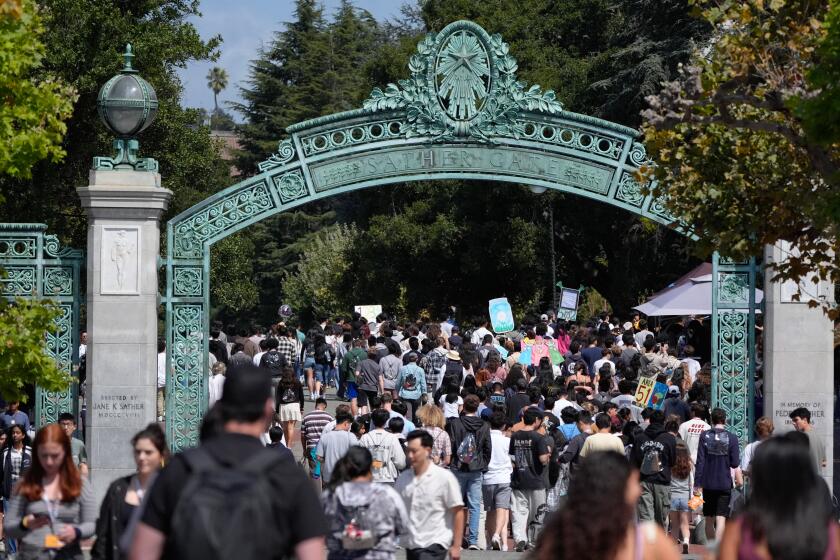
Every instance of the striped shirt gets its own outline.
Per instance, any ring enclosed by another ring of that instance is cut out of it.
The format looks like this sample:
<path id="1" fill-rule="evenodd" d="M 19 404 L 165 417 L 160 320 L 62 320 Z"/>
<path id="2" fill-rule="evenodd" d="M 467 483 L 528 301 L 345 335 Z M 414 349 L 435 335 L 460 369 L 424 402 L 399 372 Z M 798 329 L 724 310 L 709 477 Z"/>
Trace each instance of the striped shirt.
<path id="1" fill-rule="evenodd" d="M 306 414 L 303 418 L 301 426 L 301 433 L 306 445 L 307 450 L 315 448 L 318 444 L 322 436 L 325 427 L 334 420 L 332 416 L 325 411 L 316 409 Z"/>

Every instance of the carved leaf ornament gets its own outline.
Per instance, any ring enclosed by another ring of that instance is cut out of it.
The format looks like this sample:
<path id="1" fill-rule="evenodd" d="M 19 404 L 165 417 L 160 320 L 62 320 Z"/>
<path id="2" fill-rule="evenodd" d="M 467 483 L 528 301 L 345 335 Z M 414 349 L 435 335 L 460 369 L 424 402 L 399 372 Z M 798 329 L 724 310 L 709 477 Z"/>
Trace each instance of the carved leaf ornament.
<path id="1" fill-rule="evenodd" d="M 438 34 L 430 33 L 417 45 L 417 51 L 409 61 L 410 78 L 388 86 L 383 90 L 375 87 L 362 107 L 369 112 L 406 110 L 406 122 L 403 129 L 407 137 L 430 136 L 437 141 L 464 139 L 489 141 L 489 137 L 495 135 L 519 137 L 524 131 L 524 126 L 519 120 L 521 112 L 538 112 L 558 115 L 564 109 L 552 90 L 543 92 L 537 84 L 528 88 L 516 78 L 517 62 L 509 53 L 509 47 L 498 34 L 491 37 L 479 26 L 469 21 L 458 21 L 449 25 Z"/>

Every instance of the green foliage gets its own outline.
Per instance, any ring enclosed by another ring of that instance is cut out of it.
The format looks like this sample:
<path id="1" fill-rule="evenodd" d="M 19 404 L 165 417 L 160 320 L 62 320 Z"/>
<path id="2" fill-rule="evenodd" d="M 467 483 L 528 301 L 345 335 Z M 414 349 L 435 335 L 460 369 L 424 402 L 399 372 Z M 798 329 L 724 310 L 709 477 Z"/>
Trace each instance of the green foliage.
<path id="1" fill-rule="evenodd" d="M 788 260 L 772 264 L 778 278 L 796 280 L 814 271 L 820 279 L 840 282 L 838 226 L 840 222 L 840 196 L 837 189 L 840 178 L 840 142 L 836 135 L 836 117 L 830 113 L 812 114 L 815 108 L 830 110 L 836 103 L 836 82 L 826 82 L 837 72 L 837 2 L 829 13 L 827 3 L 802 0 L 752 0 L 738 4 L 697 1 L 703 15 L 715 29 L 715 40 L 707 51 L 698 51 L 677 80 L 667 83 L 659 95 L 650 97 L 651 108 L 645 112 L 645 142 L 657 166 L 644 171 L 660 180 L 654 193 L 665 198 L 669 212 L 694 228 L 703 245 L 739 259 L 761 254 L 764 245 L 786 239 L 799 250 Z M 828 124 L 814 124 L 819 117 Z"/>
<path id="2" fill-rule="evenodd" d="M 823 24 L 825 34 L 818 47 L 815 63 L 808 76 L 808 81 L 812 90 L 812 95 L 799 99 L 795 104 L 798 114 L 802 118 L 803 126 L 811 138 L 826 145 L 840 143 L 840 111 L 840 0 L 830 0 Z"/>
<path id="3" fill-rule="evenodd" d="M 45 335 L 50 334 L 55 335 L 57 328 L 54 321 L 61 313 L 56 306 L 48 302 L 18 299 L 13 302 L 0 299 L 0 392 L 7 401 L 26 399 L 26 385 L 35 384 L 48 391 L 65 391 L 72 380 L 70 376 L 59 369 L 54 359 L 44 352 Z"/>
<path id="4" fill-rule="evenodd" d="M 354 304 L 352 291 L 347 290 L 346 276 L 351 264 L 349 258 L 350 250 L 354 246 L 358 233 L 353 225 L 334 225 L 322 230 L 310 238 L 292 272 L 286 274 L 283 280 L 284 302 L 290 304 L 298 315 L 329 315 L 346 314 L 348 309 Z"/>
<path id="5" fill-rule="evenodd" d="M 0 221 L 46 222 L 66 246 L 83 246 L 86 239 L 86 220 L 74 187 L 86 185 L 93 155 L 110 155 L 112 138 L 100 122 L 95 105 L 99 88 L 122 67 L 121 54 L 129 41 L 135 48 L 134 66 L 156 89 L 161 105 L 155 123 L 140 136 L 141 154 L 158 158 L 165 185 L 175 193 L 169 216 L 185 208 L 180 201 L 198 201 L 228 183 L 229 169 L 219 160 L 218 152 L 207 130 L 194 128 L 195 115 L 180 108 L 181 85 L 175 71 L 190 60 L 213 58 L 219 43 L 219 37 L 204 42 L 188 18 L 198 15 L 197 2 L 190 0 L 149 0 L 141 2 L 125 2 L 117 0 L 39 0 L 45 31 L 41 38 L 46 46 L 41 69 L 75 88 L 78 94 L 62 145 L 67 155 L 61 163 L 42 163 L 34 165 L 31 179 L 0 178 L 0 192 L 7 200 L 0 208 Z"/>
<path id="6" fill-rule="evenodd" d="M 221 307 L 227 313 L 236 315 L 254 307 L 258 301 L 258 287 L 253 281 L 253 270 L 250 260 L 242 259 L 243 254 L 250 256 L 254 254 L 253 243 L 242 231 L 214 244 L 211 251 L 211 271 L 210 286 L 212 302 L 217 308 Z"/>
<path id="7" fill-rule="evenodd" d="M 76 95 L 74 89 L 62 81 L 43 71 L 42 65 L 46 49 L 41 40 L 44 30 L 41 16 L 33 0 L 6 0 L 0 4 L 0 96 L 4 100 L 0 107 L 0 175 L 29 179 L 32 166 L 39 160 L 47 159 L 53 162 L 59 161 L 66 154 L 61 142 L 67 128 L 64 122 L 71 114 Z"/>
<path id="8" fill-rule="evenodd" d="M 357 107 L 370 90 L 367 75 L 361 70 L 373 61 L 383 35 L 373 17 L 367 12 L 357 9 L 348 1 L 343 2 L 332 21 L 328 23 L 314 0 L 298 0 L 294 21 L 287 24 L 252 64 L 249 85 L 243 91 L 244 103 L 234 106 L 247 120 L 240 128 L 242 151 L 236 165 L 247 174 L 256 172 L 256 165 L 276 150 L 278 141 L 285 137 L 285 128 L 297 122 L 322 115 Z M 274 319 L 277 307 L 283 302 L 282 279 L 295 270 L 295 265 L 315 233 L 336 222 L 335 200 L 310 204 L 304 209 L 281 214 L 249 228 L 247 234 L 256 250 L 253 262 L 253 275 L 259 290 L 259 305 L 251 312 L 264 320 Z M 236 317 L 225 315 L 225 319 L 251 320 L 251 316 L 240 314 Z"/>

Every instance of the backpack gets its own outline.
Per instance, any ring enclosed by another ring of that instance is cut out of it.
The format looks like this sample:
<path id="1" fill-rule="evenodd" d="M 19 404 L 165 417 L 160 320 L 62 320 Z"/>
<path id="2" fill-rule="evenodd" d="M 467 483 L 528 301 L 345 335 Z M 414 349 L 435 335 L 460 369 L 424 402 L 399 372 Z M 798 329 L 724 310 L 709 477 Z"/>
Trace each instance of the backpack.
<path id="1" fill-rule="evenodd" d="M 654 445 L 649 445 L 644 451 L 643 458 L 640 469 L 640 473 L 645 476 L 658 474 L 664 470 L 664 462 L 662 458 L 660 449 Z"/>
<path id="2" fill-rule="evenodd" d="M 381 473 L 383 472 L 387 465 L 391 461 L 390 448 L 385 445 L 387 437 L 381 434 L 378 442 L 374 441 L 372 434 L 370 438 L 373 445 L 374 446 L 370 449 L 372 458 L 371 469 L 375 478 Z"/>
<path id="3" fill-rule="evenodd" d="M 475 434 L 472 432 L 467 432 L 457 449 L 457 457 L 460 463 L 464 465 L 469 465 L 475 458 L 477 450 L 477 444 Z"/>
<path id="4" fill-rule="evenodd" d="M 414 373 L 409 373 L 404 377 L 402 385 L 403 389 L 407 391 L 412 391 L 416 389 L 417 385 L 417 379 Z"/>
<path id="5" fill-rule="evenodd" d="M 182 491 L 173 514 L 169 542 L 174 543 L 174 557 L 184 560 L 209 560 L 235 558 L 268 558 L 276 556 L 281 545 L 276 528 L 288 520 L 276 519 L 273 499 L 273 484 L 266 475 L 284 461 L 283 456 L 275 451 L 260 451 L 236 467 L 231 468 L 220 463 L 204 449 L 199 447 L 182 456 L 192 472 Z"/>
<path id="6" fill-rule="evenodd" d="M 296 402 L 297 398 L 296 397 L 296 393 L 293 387 L 287 387 L 283 392 L 280 398 L 280 402 L 283 404 L 287 404 L 291 403 Z"/>
<path id="7" fill-rule="evenodd" d="M 273 377 L 279 376 L 285 361 L 284 356 L 276 351 L 270 351 L 263 354 L 259 366 L 270 370 Z"/>
<path id="8" fill-rule="evenodd" d="M 355 551 L 372 549 L 377 545 L 380 539 L 374 529 L 374 524 L 370 519 L 369 504 L 358 506 L 345 506 L 339 502 L 339 508 L 338 517 L 343 521 L 342 526 L 343 528 L 340 539 L 343 550 L 350 550 Z"/>
<path id="9" fill-rule="evenodd" d="M 346 373 L 356 372 L 360 363 L 366 356 L 361 356 L 357 353 L 351 350 L 346 356 L 347 360 Z"/>
<path id="10" fill-rule="evenodd" d="M 730 443 L 730 435 L 728 431 L 724 430 L 720 430 L 720 431 L 712 429 L 705 433 L 703 439 L 703 444 L 708 455 L 721 456 L 728 456 Z"/>
<path id="11" fill-rule="evenodd" d="M 383 378 L 389 381 L 393 381 L 397 378 L 399 371 L 399 366 L 394 367 L 392 364 L 388 363 L 390 360 L 384 364 L 387 364 L 383 366 Z"/>

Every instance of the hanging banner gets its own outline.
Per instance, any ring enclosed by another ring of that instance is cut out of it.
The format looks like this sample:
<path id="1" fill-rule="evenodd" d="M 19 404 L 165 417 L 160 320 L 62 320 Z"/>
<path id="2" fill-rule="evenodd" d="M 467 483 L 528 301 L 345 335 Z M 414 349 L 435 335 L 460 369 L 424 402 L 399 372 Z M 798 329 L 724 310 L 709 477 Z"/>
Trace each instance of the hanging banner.
<path id="1" fill-rule="evenodd" d="M 511 306 L 506 298 L 497 298 L 489 301 L 489 314 L 491 321 L 493 331 L 498 334 L 513 331 L 515 327 Z"/>
<path id="2" fill-rule="evenodd" d="M 655 378 L 645 377 L 641 377 L 635 395 L 635 401 L 638 407 L 639 406 L 645 409 L 656 384 Z"/>

